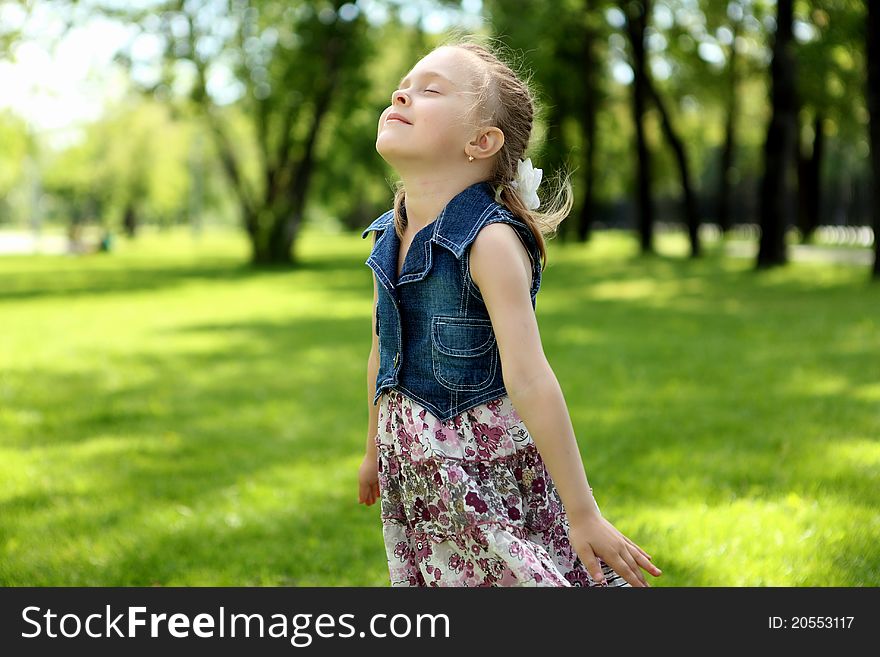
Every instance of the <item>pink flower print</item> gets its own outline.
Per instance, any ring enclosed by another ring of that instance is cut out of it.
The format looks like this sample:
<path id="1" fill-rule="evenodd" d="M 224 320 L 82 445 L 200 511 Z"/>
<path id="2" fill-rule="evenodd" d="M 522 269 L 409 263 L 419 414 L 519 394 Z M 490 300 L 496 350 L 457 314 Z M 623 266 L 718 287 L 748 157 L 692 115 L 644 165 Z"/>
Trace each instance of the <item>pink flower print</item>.
<path id="1" fill-rule="evenodd" d="M 420 519 L 426 521 L 430 520 L 431 516 L 429 511 L 421 497 L 417 497 L 413 506 L 414 518 L 417 522 Z"/>
<path id="2" fill-rule="evenodd" d="M 416 556 L 419 561 L 423 561 L 427 559 L 431 556 L 432 552 L 430 540 L 425 535 L 421 535 L 416 539 L 415 546 L 415 550 Z"/>
<path id="3" fill-rule="evenodd" d="M 414 440 L 410 445 L 410 456 L 413 461 L 421 460 L 426 457 L 426 453 L 425 446 L 418 442 Z"/>
<path id="4" fill-rule="evenodd" d="M 516 541 L 511 543 L 509 550 L 511 556 L 520 560 L 524 559 L 522 544 L 518 541 Z"/>
<path id="5" fill-rule="evenodd" d="M 479 496 L 476 492 L 470 491 L 466 496 L 465 500 L 467 505 L 473 507 L 475 511 L 479 513 L 485 513 L 488 509 L 488 505 Z"/>
<path id="6" fill-rule="evenodd" d="M 455 572 L 461 572 L 464 566 L 464 562 L 460 554 L 454 553 L 450 557 L 448 563 L 449 568 Z"/>
<path id="7" fill-rule="evenodd" d="M 395 545 L 394 554 L 399 559 L 401 563 L 403 563 L 409 560 L 410 554 L 409 544 L 405 541 L 400 541 Z"/>
<path id="8" fill-rule="evenodd" d="M 407 431 L 401 426 L 397 432 L 398 440 L 401 446 L 405 451 L 409 450 L 410 446 L 413 442 L 413 438 L 412 434 Z"/>
<path id="9" fill-rule="evenodd" d="M 574 569 L 565 574 L 565 578 L 570 582 L 573 587 L 588 587 L 589 585 L 587 575 L 583 570 Z"/>
<path id="10" fill-rule="evenodd" d="M 541 529 L 540 531 L 545 531 L 551 524 L 553 520 L 553 516 L 551 514 L 546 508 L 542 508 L 537 512 L 538 522 Z"/>
<path id="11" fill-rule="evenodd" d="M 447 472 L 447 475 L 450 483 L 453 484 L 460 482 L 462 480 L 462 476 L 461 472 L 458 467 L 454 466 L 450 466 Z"/>
<path id="12" fill-rule="evenodd" d="M 507 509 L 508 515 L 510 519 L 515 521 L 521 519 L 521 514 L 519 510 L 516 506 L 512 506 Z"/>
<path id="13" fill-rule="evenodd" d="M 531 488 L 534 493 L 543 493 L 545 490 L 545 481 L 543 477 L 537 477 L 532 481 Z"/>
<path id="14" fill-rule="evenodd" d="M 500 409 L 503 403 L 503 399 L 499 397 L 499 398 L 486 402 L 486 406 L 491 412 L 492 410 L 493 415 L 498 415 L 497 411 Z"/>

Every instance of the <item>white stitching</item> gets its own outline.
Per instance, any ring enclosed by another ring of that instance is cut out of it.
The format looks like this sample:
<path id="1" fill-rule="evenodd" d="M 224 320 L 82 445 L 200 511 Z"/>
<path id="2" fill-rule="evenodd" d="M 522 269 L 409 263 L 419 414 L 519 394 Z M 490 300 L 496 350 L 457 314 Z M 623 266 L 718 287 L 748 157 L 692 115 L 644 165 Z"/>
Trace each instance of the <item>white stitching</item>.
<path id="1" fill-rule="evenodd" d="M 474 397 L 467 397 L 465 402 L 456 403 L 451 407 L 449 416 L 447 420 L 452 418 L 464 411 L 469 409 L 486 401 L 491 400 L 506 393 L 506 388 L 502 385 L 500 387 L 480 393 Z"/>
<path id="2" fill-rule="evenodd" d="M 497 363 L 499 359 L 497 349 L 491 350 L 490 356 L 491 360 L 490 373 L 488 377 L 478 384 L 456 384 L 449 381 L 440 374 L 438 367 L 438 361 L 437 354 L 439 351 L 432 342 L 432 369 L 435 376 L 442 386 L 448 388 L 449 390 L 474 392 L 479 391 L 483 387 L 490 383 L 495 377 L 495 372 L 497 368 Z"/>
<path id="3" fill-rule="evenodd" d="M 464 317 L 460 318 L 447 316 L 435 315 L 432 319 L 431 336 L 432 340 L 441 352 L 449 355 L 458 356 L 478 356 L 484 354 L 495 342 L 495 336 L 492 328 L 491 319 Z M 435 327 L 443 325 L 458 326 L 467 326 L 490 329 L 488 339 L 482 344 L 469 350 L 456 349 L 445 344 L 441 341 L 439 329 L 435 331 Z M 438 319 L 459 320 L 465 321 L 437 321 Z"/>

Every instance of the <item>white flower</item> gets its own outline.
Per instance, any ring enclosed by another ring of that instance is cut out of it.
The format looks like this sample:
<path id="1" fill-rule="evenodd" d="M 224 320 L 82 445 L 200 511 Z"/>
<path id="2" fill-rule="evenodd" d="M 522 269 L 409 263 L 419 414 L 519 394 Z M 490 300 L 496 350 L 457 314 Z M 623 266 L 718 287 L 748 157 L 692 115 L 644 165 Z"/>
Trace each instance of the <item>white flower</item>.
<path id="1" fill-rule="evenodd" d="M 542 180 L 542 169 L 533 168 L 530 157 L 524 161 L 519 160 L 517 174 L 515 179 L 510 181 L 510 186 L 515 189 L 525 205 L 529 209 L 537 209 L 540 205 L 540 200 L 537 194 L 537 190 Z"/>

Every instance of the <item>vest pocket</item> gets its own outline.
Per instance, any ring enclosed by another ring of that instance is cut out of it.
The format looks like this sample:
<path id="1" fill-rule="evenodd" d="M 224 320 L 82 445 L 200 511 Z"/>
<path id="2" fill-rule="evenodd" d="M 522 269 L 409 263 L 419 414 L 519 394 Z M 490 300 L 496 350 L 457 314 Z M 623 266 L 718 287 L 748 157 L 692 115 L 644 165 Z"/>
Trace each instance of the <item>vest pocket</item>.
<path id="1" fill-rule="evenodd" d="M 432 345 L 432 362 L 434 374 L 439 383 L 450 390 L 465 391 L 477 391 L 490 386 L 495 375 L 497 364 L 497 353 L 495 337 L 490 319 L 468 318 L 440 315 L 435 315 L 432 319 L 431 335 Z"/>

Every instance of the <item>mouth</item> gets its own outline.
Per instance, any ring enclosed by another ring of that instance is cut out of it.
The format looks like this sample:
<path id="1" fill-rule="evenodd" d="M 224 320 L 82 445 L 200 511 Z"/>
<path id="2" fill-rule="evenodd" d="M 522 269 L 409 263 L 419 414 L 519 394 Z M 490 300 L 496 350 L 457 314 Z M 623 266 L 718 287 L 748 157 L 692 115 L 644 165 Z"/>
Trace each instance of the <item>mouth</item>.
<path id="1" fill-rule="evenodd" d="M 392 113 L 386 118 L 385 123 L 386 124 L 394 122 L 403 124 L 407 125 L 411 125 L 411 123 L 407 121 L 401 116 L 397 114 Z"/>

